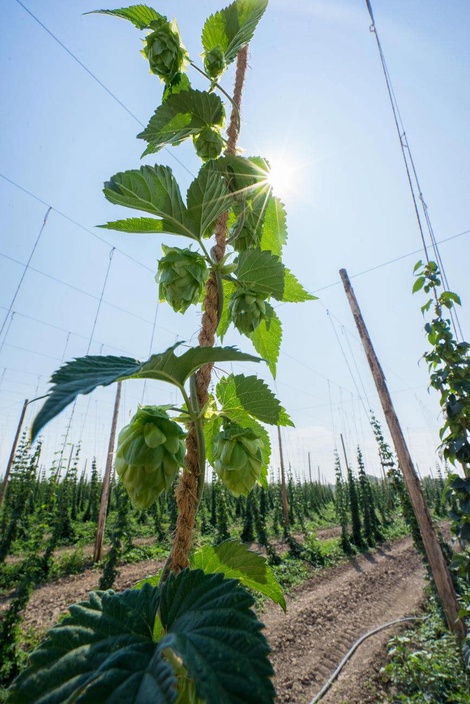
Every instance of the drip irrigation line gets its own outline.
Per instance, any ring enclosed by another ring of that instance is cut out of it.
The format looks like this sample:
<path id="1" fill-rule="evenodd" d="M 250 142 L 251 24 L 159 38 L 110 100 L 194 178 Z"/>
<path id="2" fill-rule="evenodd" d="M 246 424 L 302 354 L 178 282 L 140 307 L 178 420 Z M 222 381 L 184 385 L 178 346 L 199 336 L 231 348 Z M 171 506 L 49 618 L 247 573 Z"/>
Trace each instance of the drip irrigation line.
<path id="1" fill-rule="evenodd" d="M 438 263 L 444 284 L 449 291 L 449 287 L 444 265 L 439 250 L 432 225 L 427 205 L 425 201 L 418 177 L 411 150 L 399 109 L 398 102 L 394 92 L 393 86 L 378 32 L 376 27 L 375 20 L 370 0 L 365 0 L 371 21 L 370 30 L 375 36 L 394 119 L 396 129 L 399 139 L 409 185 L 425 257 L 429 265 L 428 249 L 418 205 L 418 200 L 421 205 L 433 252 Z M 456 309 L 450 309 L 449 312 L 456 337 L 464 338 Z M 418 194 L 417 198 L 415 190 L 415 183 Z M 437 294 L 434 289 L 434 294 L 437 300 Z"/>
<path id="2" fill-rule="evenodd" d="M 143 129 L 145 125 L 104 83 L 64 44 L 40 19 L 30 11 L 20 0 L 15 0 L 51 37 L 84 71 L 114 100 L 118 103 L 120 107 L 126 111 Z M 170 150 L 165 147 L 165 151 L 172 156 L 172 158 L 194 178 L 194 174 L 186 167 L 184 163 L 173 154 Z"/>
<path id="3" fill-rule="evenodd" d="M 344 657 L 332 675 L 323 686 L 316 696 L 310 701 L 310 704 L 317 704 L 325 695 L 333 683 L 340 673 L 344 666 L 359 646 L 368 638 L 382 630 L 397 624 L 409 621 L 422 621 L 427 619 L 429 617 L 407 617 L 388 622 L 368 632 L 356 641 Z"/>
<path id="4" fill-rule="evenodd" d="M 29 267 L 31 261 L 37 248 L 39 241 L 47 223 L 48 217 L 51 211 L 51 207 L 49 206 L 45 214 L 42 225 L 40 229 L 26 264 L 23 272 L 14 294 L 9 306 L 7 313 L 0 329 L 0 336 L 3 331 L 8 318 L 11 312 L 17 297 L 20 290 Z"/>

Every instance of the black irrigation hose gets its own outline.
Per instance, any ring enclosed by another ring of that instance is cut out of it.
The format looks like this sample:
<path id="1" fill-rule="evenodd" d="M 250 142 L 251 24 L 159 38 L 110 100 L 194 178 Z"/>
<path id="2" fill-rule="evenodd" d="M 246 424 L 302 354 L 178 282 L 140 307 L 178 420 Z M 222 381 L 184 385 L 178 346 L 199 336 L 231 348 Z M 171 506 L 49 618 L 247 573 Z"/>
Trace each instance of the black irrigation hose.
<path id="1" fill-rule="evenodd" d="M 316 704 L 321 700 L 333 683 L 336 678 L 339 674 L 346 663 L 361 643 L 369 637 L 382 630 L 393 625 L 403 622 L 410 621 L 425 620 L 427 616 L 425 617 L 407 617 L 395 620 L 382 625 L 372 630 L 359 638 L 353 645 L 344 657 L 334 672 L 315 697 L 311 700 L 310 704 Z"/>

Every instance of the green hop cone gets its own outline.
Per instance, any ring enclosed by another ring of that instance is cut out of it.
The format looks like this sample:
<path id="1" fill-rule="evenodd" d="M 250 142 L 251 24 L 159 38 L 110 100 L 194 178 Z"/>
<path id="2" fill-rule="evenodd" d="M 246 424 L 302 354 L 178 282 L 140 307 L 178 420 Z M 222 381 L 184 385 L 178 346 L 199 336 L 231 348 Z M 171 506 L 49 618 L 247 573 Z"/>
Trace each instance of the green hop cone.
<path id="1" fill-rule="evenodd" d="M 177 423 L 170 419 L 165 410 L 157 406 L 141 406 L 130 423 L 121 430 L 118 439 L 118 445 L 115 458 L 115 469 L 129 494 L 132 503 L 136 508 L 143 509 L 148 508 L 163 491 L 169 489 L 179 469 L 183 464 L 185 452 L 184 432 Z"/>
<path id="2" fill-rule="evenodd" d="M 176 312 L 184 313 L 190 305 L 198 302 L 207 276 L 207 269 L 204 257 L 198 253 L 187 249 L 174 248 L 162 245 L 162 249 L 165 256 L 160 259 L 156 279 L 159 283 L 159 297 L 161 301 L 166 300 Z"/>
<path id="3" fill-rule="evenodd" d="M 231 295 L 228 305 L 230 316 L 235 326 L 241 333 L 249 335 L 258 327 L 261 321 L 266 318 L 266 307 L 265 296 L 261 293 L 241 288 Z"/>
<path id="4" fill-rule="evenodd" d="M 204 55 L 204 65 L 205 71 L 209 77 L 216 81 L 221 74 L 222 74 L 226 66 L 226 63 L 223 50 L 219 47 L 215 47 Z"/>
<path id="5" fill-rule="evenodd" d="M 217 158 L 220 154 L 224 145 L 224 141 L 220 133 L 217 129 L 210 127 L 205 127 L 198 135 L 193 138 L 193 140 L 197 155 L 204 161 Z"/>
<path id="6" fill-rule="evenodd" d="M 154 21 L 150 26 L 156 29 L 145 38 L 145 46 L 142 52 L 149 62 L 151 72 L 157 75 L 166 83 L 171 83 L 184 67 L 188 59 L 187 52 L 181 41 L 177 26 L 175 21 L 170 22 L 164 21 Z"/>
<path id="7" fill-rule="evenodd" d="M 213 465 L 217 474 L 234 496 L 247 495 L 251 490 L 260 477 L 263 464 L 263 441 L 253 428 L 244 428 L 229 421 L 225 421 L 223 430 L 214 437 L 213 444 Z"/>

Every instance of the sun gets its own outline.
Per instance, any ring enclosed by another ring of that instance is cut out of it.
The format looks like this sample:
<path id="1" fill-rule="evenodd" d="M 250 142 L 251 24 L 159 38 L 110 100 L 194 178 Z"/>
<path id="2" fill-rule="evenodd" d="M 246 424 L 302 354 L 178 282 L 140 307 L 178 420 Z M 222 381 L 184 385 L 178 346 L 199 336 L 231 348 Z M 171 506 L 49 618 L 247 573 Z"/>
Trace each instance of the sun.
<path id="1" fill-rule="evenodd" d="M 294 164 L 284 157 L 269 157 L 270 171 L 268 181 L 273 190 L 273 194 L 280 197 L 285 196 L 294 191 L 296 184 L 296 168 Z"/>

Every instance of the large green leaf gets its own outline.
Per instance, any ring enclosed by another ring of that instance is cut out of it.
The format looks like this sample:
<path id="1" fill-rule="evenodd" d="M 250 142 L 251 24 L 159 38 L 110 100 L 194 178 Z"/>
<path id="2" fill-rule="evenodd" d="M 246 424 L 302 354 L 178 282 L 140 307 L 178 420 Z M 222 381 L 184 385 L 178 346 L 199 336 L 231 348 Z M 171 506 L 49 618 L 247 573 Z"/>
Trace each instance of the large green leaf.
<path id="1" fill-rule="evenodd" d="M 36 437 L 43 426 L 57 415 L 80 394 L 88 394 L 99 386 L 106 386 L 118 380 L 143 378 L 164 381 L 182 387 L 191 374 L 206 363 L 230 361 L 243 361 L 260 362 L 261 358 L 241 352 L 234 347 L 199 347 L 191 348 L 177 357 L 174 351 L 181 343 L 177 343 L 162 353 L 153 355 L 145 363 L 131 358 L 112 356 L 87 356 L 67 363 L 54 373 L 51 379 L 53 386 L 49 396 L 33 422 L 32 431 L 32 440 Z"/>
<path id="2" fill-rule="evenodd" d="M 197 696 L 211 704 L 273 704 L 275 693 L 271 679 L 273 670 L 268 657 L 269 647 L 261 630 L 262 626 L 251 608 L 255 601 L 248 592 L 240 586 L 236 580 L 224 579 L 222 574 L 205 575 L 201 570 L 185 570 L 175 577 L 171 574 L 161 592 L 160 618 L 166 633 L 158 644 L 161 651 L 168 647 L 181 658 L 189 678 L 195 682 Z"/>
<path id="3" fill-rule="evenodd" d="M 237 408 L 241 405 L 249 414 L 264 423 L 275 425 L 293 425 L 291 420 L 273 393 L 264 381 L 253 375 L 247 376 L 242 374 L 236 375 L 231 374 L 223 380 L 225 384 L 224 395 L 224 410 L 228 411 L 231 408 Z"/>
<path id="4" fill-rule="evenodd" d="M 201 168 L 197 177 L 191 184 L 188 190 L 187 197 L 187 205 L 188 213 L 192 220 L 197 226 L 201 237 L 205 235 L 212 235 L 212 227 L 218 217 L 230 207 L 232 197 L 229 191 L 225 180 L 211 160 Z"/>
<path id="5" fill-rule="evenodd" d="M 208 363 L 232 361 L 243 361 L 260 362 L 261 358 L 241 352 L 236 347 L 197 347 L 191 348 L 179 356 L 175 355 L 174 350 L 181 343 L 179 343 L 162 354 L 153 355 L 148 361 L 144 363 L 139 371 L 133 374 L 133 378 L 146 378 L 167 381 L 181 387 L 189 377 L 199 368 Z"/>
<path id="6" fill-rule="evenodd" d="M 227 578 L 236 578 L 244 585 L 265 595 L 286 610 L 285 599 L 281 588 L 273 572 L 264 557 L 250 550 L 244 545 L 234 540 L 227 540 L 216 546 L 203 546 L 194 552 L 190 559 L 192 569 L 202 569 L 206 574 L 221 573 Z"/>
<path id="7" fill-rule="evenodd" d="M 272 254 L 271 252 L 251 249 L 247 249 L 239 254 L 237 262 L 237 266 L 236 275 L 239 282 L 244 284 L 251 289 L 264 293 L 268 296 L 272 296 L 281 301 L 284 290 L 284 266 L 277 256 Z"/>
<path id="8" fill-rule="evenodd" d="M 122 8 L 114 10 L 97 10 L 84 14 L 103 14 L 115 16 L 121 18 L 126 19 L 133 23 L 137 28 L 142 30 L 149 27 L 151 22 L 158 21 L 167 21 L 167 18 L 157 13 L 154 9 L 144 5 L 134 5 L 127 8 Z"/>
<path id="9" fill-rule="evenodd" d="M 91 593 L 89 601 L 70 607 L 70 615 L 51 630 L 46 638 L 30 657 L 30 665 L 14 683 L 9 700 L 13 704 L 121 704 L 147 704 L 151 701 L 169 703 L 176 701 L 176 678 L 170 666 L 162 657 L 157 644 L 152 641 L 152 629 L 160 598 L 159 590 L 146 585 L 141 590 L 128 590 L 119 595 L 111 591 Z"/>
<path id="10" fill-rule="evenodd" d="M 164 146 L 169 144 L 176 146 L 191 136 L 199 134 L 204 127 L 223 126 L 225 115 L 223 103 L 218 95 L 190 88 L 169 96 L 161 106 L 159 106 L 151 118 L 147 127 L 136 136 L 150 143 L 143 155 L 157 152 Z"/>
<path id="11" fill-rule="evenodd" d="M 282 299 L 283 302 L 302 302 L 312 300 L 318 300 L 318 298 L 312 294 L 308 293 L 289 269 L 285 268 L 284 275 L 284 289 Z"/>
<path id="12" fill-rule="evenodd" d="M 276 377 L 276 367 L 279 355 L 282 338 L 282 324 L 276 312 L 271 308 L 269 319 L 269 323 L 264 319 L 250 336 L 249 336 L 256 350 L 267 362 L 273 377 Z"/>
<path id="13" fill-rule="evenodd" d="M 104 225 L 100 225 L 99 227 L 127 233 L 163 233 L 168 231 L 165 225 L 165 221 L 146 217 L 141 217 L 139 218 L 130 218 L 123 220 L 109 222 Z"/>
<path id="14" fill-rule="evenodd" d="M 147 704 L 151 702 L 170 704 L 176 701 L 182 682 L 180 667 L 177 674 L 173 670 L 174 656 L 180 657 L 189 679 L 195 681 L 198 696 L 208 704 L 232 704 L 246 702 L 272 704 L 275 694 L 271 679 L 274 672 L 268 658 L 269 648 L 261 630 L 262 626 L 251 607 L 255 601 L 236 580 L 224 579 L 222 574 L 205 575 L 201 570 L 185 570 L 176 577 L 172 574 L 162 587 L 152 587 L 147 583 L 140 589 L 116 594 L 112 591 L 91 593 L 90 600 L 70 607 L 70 615 L 50 631 L 47 637 L 31 655 L 29 667 L 18 677 L 10 691 L 11 704 Z M 155 630 L 154 625 L 158 620 L 162 626 Z"/>
<path id="15" fill-rule="evenodd" d="M 287 240 L 287 233 L 286 214 L 284 206 L 279 198 L 271 196 L 268 200 L 265 214 L 260 243 L 260 249 L 270 251 L 275 255 L 281 256 L 282 249 Z"/>
<path id="16" fill-rule="evenodd" d="M 156 165 L 155 167 L 143 166 L 138 170 L 131 170 L 117 174 L 106 183 L 103 191 L 107 199 L 112 203 L 148 212 L 163 219 L 163 231 L 198 239 L 197 227 L 192 223 L 182 199 L 178 184 L 170 168 L 166 166 Z"/>
<path id="17" fill-rule="evenodd" d="M 221 412 L 233 422 L 245 428 L 253 428 L 263 441 L 263 473 L 260 482 L 263 484 L 266 477 L 271 455 L 271 444 L 269 434 L 265 427 L 249 414 L 240 404 L 235 405 L 233 395 L 233 389 L 231 385 L 227 383 L 227 378 L 223 377 L 218 384 L 216 388 L 216 396 L 221 406 Z M 211 455 L 208 451 L 207 458 L 211 464 Z"/>
<path id="18" fill-rule="evenodd" d="M 130 377 L 141 368 L 142 363 L 132 358 L 113 356 L 86 356 L 67 363 L 60 368 L 52 375 L 51 380 L 53 387 L 48 398 L 35 418 L 32 427 L 31 433 L 33 441 L 44 425 L 56 416 L 80 394 L 88 394 L 98 386 L 106 386 L 118 380 Z"/>
<path id="19" fill-rule="evenodd" d="M 214 161 L 215 165 L 224 175 L 232 192 L 238 199 L 255 197 L 260 198 L 263 194 L 264 199 L 269 199 L 271 192 L 271 187 L 269 183 L 269 163 L 261 157 L 244 157 L 236 155 L 229 155 L 218 158 Z"/>
<path id="20" fill-rule="evenodd" d="M 224 52 L 225 59 L 228 64 L 235 59 L 240 49 L 250 41 L 259 22 L 267 6 L 267 0 L 236 0 L 232 4 L 209 17 L 205 23 L 202 34 L 202 43 L 206 52 L 218 47 Z"/>

